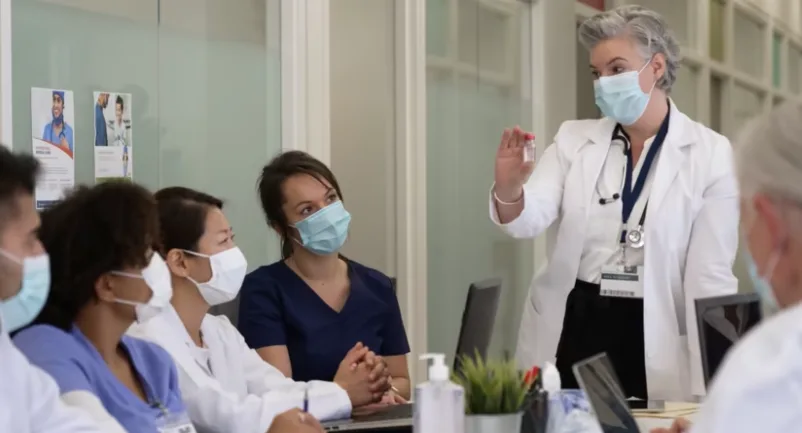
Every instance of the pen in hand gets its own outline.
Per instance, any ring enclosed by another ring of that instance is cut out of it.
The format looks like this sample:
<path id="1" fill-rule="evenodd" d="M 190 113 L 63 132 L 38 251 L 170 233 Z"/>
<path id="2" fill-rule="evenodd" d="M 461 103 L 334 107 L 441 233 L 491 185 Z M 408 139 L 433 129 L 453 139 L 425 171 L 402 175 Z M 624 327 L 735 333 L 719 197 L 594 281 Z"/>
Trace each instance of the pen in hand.
<path id="1" fill-rule="evenodd" d="M 303 408 L 302 408 L 304 413 L 308 413 L 309 405 L 308 391 L 308 387 L 305 387 L 304 390 L 303 404 Z"/>

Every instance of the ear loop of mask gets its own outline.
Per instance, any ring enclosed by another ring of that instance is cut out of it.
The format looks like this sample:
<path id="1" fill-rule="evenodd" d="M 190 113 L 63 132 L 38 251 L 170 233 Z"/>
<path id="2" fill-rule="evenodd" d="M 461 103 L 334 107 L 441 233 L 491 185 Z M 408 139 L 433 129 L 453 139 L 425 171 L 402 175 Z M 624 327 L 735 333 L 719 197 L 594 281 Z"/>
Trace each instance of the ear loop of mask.
<path id="1" fill-rule="evenodd" d="M 758 269 L 758 275 L 768 287 L 771 292 L 770 295 L 772 298 L 773 306 L 770 308 L 779 308 L 777 298 L 774 292 L 774 286 L 771 281 L 774 275 L 774 272 L 781 258 L 783 252 L 788 246 L 787 236 L 784 240 L 780 241 L 779 245 L 773 248 L 766 265 L 765 272 L 760 272 Z M 747 232 L 747 236 L 750 234 L 754 227 L 756 220 L 753 219 Z"/>
<path id="2" fill-rule="evenodd" d="M 775 269 L 779 262 L 781 254 L 776 248 L 771 254 L 768 262 L 766 268 L 765 276 L 763 277 L 766 281 L 770 283 Z"/>
<path id="3" fill-rule="evenodd" d="M 144 276 L 132 273 L 121 271 L 112 271 L 111 274 L 134 279 L 144 280 Z M 146 304 L 148 302 L 138 302 L 129 300 L 121 299 L 115 294 L 113 301 L 121 304 L 134 306 Z"/>
<path id="4" fill-rule="evenodd" d="M 185 253 L 197 258 L 205 258 L 209 264 L 211 275 L 210 279 L 207 281 L 202 283 L 195 280 L 187 273 L 186 279 L 191 282 L 197 286 L 210 283 L 214 278 L 214 269 L 211 262 L 211 256 L 196 252 L 188 250 L 180 250 Z"/>
<path id="5" fill-rule="evenodd" d="M 642 72 L 651 64 L 654 58 L 652 55 L 646 63 L 638 72 L 638 78 Z M 647 94 L 651 98 L 651 94 L 656 86 L 658 80 L 655 76 L 655 79 L 652 86 Z"/>

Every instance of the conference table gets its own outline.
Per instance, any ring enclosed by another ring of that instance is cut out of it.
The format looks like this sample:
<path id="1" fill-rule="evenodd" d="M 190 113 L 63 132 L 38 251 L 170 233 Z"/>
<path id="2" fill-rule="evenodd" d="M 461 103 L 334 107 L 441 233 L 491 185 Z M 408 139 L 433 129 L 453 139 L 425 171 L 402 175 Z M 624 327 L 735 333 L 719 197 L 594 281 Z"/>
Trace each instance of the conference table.
<path id="1" fill-rule="evenodd" d="M 648 419 L 636 419 L 641 433 L 648 433 L 655 428 L 667 428 L 671 426 L 672 421 L 667 419 L 655 419 L 652 418 Z M 404 428 L 392 428 L 360 431 L 360 433 L 370 433 L 374 432 L 379 433 L 410 433 L 413 431 L 412 427 L 408 427 Z M 497 432 L 500 433 L 518 433 L 516 432 Z"/>
<path id="2" fill-rule="evenodd" d="M 694 418 L 699 406 L 697 403 L 666 403 L 664 412 L 656 412 L 650 413 L 639 411 L 634 411 L 635 418 L 641 433 L 649 433 L 651 429 L 660 428 L 666 428 L 670 427 L 676 417 L 683 417 L 693 422 Z M 412 427 L 407 427 L 403 428 L 392 428 L 372 430 L 364 430 L 360 433 L 369 432 L 394 433 L 408 433 L 413 431 Z M 502 433 L 508 432 L 498 432 Z"/>
<path id="3" fill-rule="evenodd" d="M 681 417 L 693 422 L 695 416 L 699 408 L 699 403 L 677 403 L 667 402 L 663 411 L 656 413 L 646 413 L 637 410 L 633 411 L 638 426 L 642 433 L 648 433 L 651 429 L 658 428 L 666 428 L 670 427 L 674 419 Z"/>

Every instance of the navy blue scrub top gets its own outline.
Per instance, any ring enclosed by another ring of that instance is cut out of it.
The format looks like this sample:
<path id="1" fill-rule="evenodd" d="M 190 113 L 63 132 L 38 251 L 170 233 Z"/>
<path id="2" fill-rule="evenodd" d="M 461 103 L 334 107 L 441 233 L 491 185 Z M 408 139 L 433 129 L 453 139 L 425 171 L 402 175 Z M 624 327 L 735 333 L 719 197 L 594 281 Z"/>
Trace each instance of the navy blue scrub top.
<path id="1" fill-rule="evenodd" d="M 380 356 L 406 355 L 410 351 L 398 302 L 390 278 L 378 271 L 348 260 L 348 273 L 350 281 L 350 294 L 340 313 L 329 307 L 293 270 L 281 261 L 257 269 L 246 276 L 242 286 L 239 307 L 238 329 L 250 347 L 256 349 L 269 346 L 286 345 L 290 357 L 293 379 L 297 381 L 332 381 L 346 353 L 358 342 L 362 342 Z"/>

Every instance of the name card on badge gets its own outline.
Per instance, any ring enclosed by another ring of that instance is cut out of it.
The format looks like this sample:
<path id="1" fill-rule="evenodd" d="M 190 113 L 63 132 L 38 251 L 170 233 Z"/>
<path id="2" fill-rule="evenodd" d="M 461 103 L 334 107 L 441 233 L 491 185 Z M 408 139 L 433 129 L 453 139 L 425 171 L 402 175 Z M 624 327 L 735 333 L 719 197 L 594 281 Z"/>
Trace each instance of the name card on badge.
<path id="1" fill-rule="evenodd" d="M 643 266 L 607 265 L 602 267 L 600 295 L 606 297 L 626 298 L 635 299 L 643 299 Z"/>
<path id="2" fill-rule="evenodd" d="M 197 433 L 188 416 L 186 413 L 177 413 L 173 414 L 167 414 L 157 419 L 157 428 L 160 433 Z"/>

